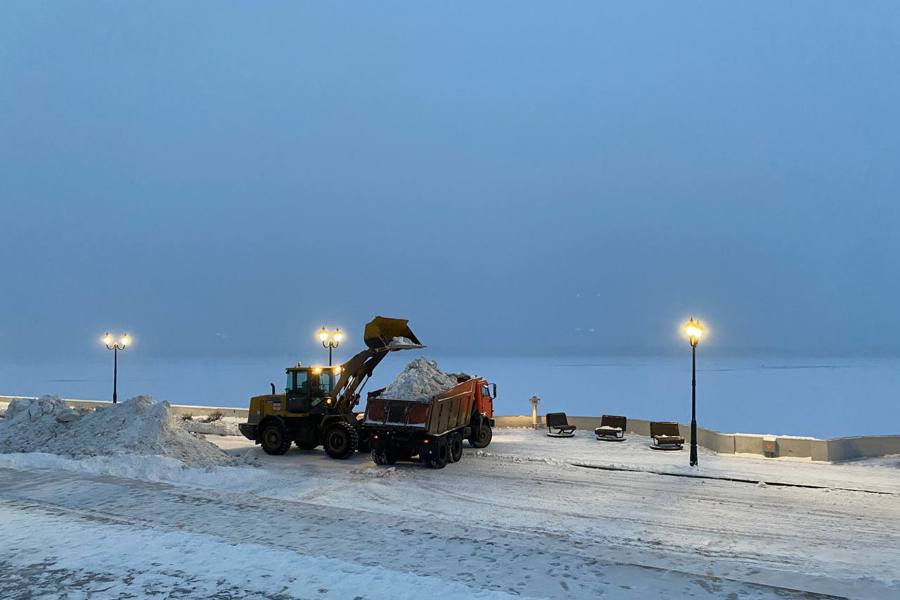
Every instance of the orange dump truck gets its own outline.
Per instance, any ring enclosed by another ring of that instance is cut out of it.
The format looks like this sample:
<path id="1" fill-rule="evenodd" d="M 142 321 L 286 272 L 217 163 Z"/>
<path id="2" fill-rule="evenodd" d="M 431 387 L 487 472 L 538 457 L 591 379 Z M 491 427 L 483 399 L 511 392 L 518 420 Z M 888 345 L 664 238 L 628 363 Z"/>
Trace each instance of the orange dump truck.
<path id="1" fill-rule="evenodd" d="M 470 445 L 477 448 L 486 447 L 492 439 L 493 415 L 493 399 L 496 395 L 496 386 L 479 377 L 462 380 L 455 386 L 432 398 L 424 400 L 406 400 L 383 397 L 384 389 L 369 392 L 362 426 L 370 435 L 372 460 L 378 465 L 393 464 L 398 460 L 410 460 L 417 456 L 419 461 L 429 468 L 443 468 L 447 463 L 460 461 L 463 450 L 463 440 L 467 439 Z"/>

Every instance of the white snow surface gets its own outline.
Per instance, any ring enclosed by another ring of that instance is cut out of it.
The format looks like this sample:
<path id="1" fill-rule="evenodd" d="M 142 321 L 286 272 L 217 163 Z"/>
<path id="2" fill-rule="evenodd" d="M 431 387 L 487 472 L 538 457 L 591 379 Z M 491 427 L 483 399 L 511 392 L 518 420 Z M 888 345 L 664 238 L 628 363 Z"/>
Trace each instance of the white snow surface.
<path id="1" fill-rule="evenodd" d="M 0 421 L 0 453 L 19 453 L 40 452 L 72 457 L 102 456 L 123 454 L 156 455 L 174 459 L 188 466 L 209 466 L 233 463 L 234 459 L 201 436 L 190 433 L 177 423 L 171 412 L 169 403 L 156 401 L 148 396 L 138 396 L 122 402 L 92 411 L 80 411 L 69 408 L 56 396 L 44 396 L 37 399 L 15 399 L 9 405 L 5 418 Z"/>
<path id="2" fill-rule="evenodd" d="M 458 383 L 457 375 L 443 372 L 439 369 L 436 361 L 420 357 L 413 360 L 403 370 L 385 389 L 381 396 L 387 398 L 405 400 L 426 400 L 449 389 Z"/>
<path id="3" fill-rule="evenodd" d="M 590 431 L 577 431 L 573 439 L 553 439 L 530 429 L 496 429 L 491 445 L 482 451 L 466 447 L 462 461 L 434 471 L 410 462 L 379 468 L 361 453 L 343 461 L 329 459 L 323 452 L 292 449 L 284 456 L 269 456 L 242 437 L 207 437 L 245 465 L 207 469 L 185 468 L 167 457 L 142 455 L 72 458 L 36 453 L 0 455 L 0 568 L 9 565 L 0 581 L 0 598 L 26 592 L 33 597 L 96 593 L 102 598 L 160 597 L 397 598 L 415 597 L 634 598 L 789 598 L 829 594 L 857 598 L 900 598 L 900 484 L 897 457 L 840 464 L 717 454 L 701 449 L 699 469 L 688 467 L 688 452 L 650 451 L 648 439 L 631 434 L 623 443 L 599 442 Z M 776 484 L 817 485 L 817 490 Z M 278 536 L 270 535 L 273 521 L 278 521 Z"/>
<path id="4" fill-rule="evenodd" d="M 65 592 L 65 597 L 92 598 L 143 598 L 162 594 L 159 590 L 174 589 L 175 593 L 162 597 L 196 598 L 290 598 L 296 597 L 334 599 L 385 597 L 366 594 L 362 588 L 393 591 L 390 597 L 399 599 L 444 598 L 512 598 L 506 593 L 472 590 L 464 585 L 438 578 L 368 566 L 337 558 L 306 556 L 300 561 L 294 551 L 255 544 L 238 544 L 195 533 L 74 521 L 56 515 L 34 511 L 27 513 L 0 507 L 0 536 L 15 552 L 7 561 L 17 569 L 0 583 L 0 594 L 10 599 L 23 590 L 21 577 L 31 569 L 38 571 L 30 583 L 51 592 Z M 34 556 L 54 557 L 53 576 L 34 566 Z M 73 553 L 72 540 L 92 540 Z"/>

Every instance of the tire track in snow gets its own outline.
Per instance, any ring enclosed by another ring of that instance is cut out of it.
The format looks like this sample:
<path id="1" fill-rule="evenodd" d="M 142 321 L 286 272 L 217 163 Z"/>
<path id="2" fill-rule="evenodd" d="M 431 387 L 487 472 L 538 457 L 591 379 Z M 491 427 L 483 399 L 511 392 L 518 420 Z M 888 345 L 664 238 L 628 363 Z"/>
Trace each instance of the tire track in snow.
<path id="1" fill-rule="evenodd" d="M 685 597 L 717 597 L 733 591 L 752 597 L 828 597 L 796 591 L 789 586 L 766 585 L 680 570 L 668 559 L 663 567 L 651 565 L 647 552 L 632 553 L 625 549 L 610 550 L 590 541 L 474 526 L 464 521 L 453 523 L 417 518 L 398 519 L 393 515 L 347 510 L 300 502 L 279 501 L 233 493 L 222 493 L 105 477 L 18 472 L 0 469 L 0 497 L 6 505 L 25 510 L 48 510 L 76 519 L 122 524 L 142 528 L 182 530 L 207 535 L 236 544 L 253 543 L 279 548 L 315 557 L 336 557 L 356 563 L 436 577 L 482 589 L 545 597 L 568 596 L 585 597 L 614 592 L 616 597 L 645 597 L 663 591 Z M 277 534 L 273 535 L 272 524 L 277 524 Z"/>

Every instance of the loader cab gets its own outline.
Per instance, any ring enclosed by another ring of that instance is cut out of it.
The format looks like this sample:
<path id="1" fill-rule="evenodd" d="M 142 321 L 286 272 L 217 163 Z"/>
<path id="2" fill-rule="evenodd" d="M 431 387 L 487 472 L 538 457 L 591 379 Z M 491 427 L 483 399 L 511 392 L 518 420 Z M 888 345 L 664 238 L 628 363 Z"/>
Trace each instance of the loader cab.
<path id="1" fill-rule="evenodd" d="M 299 366 L 286 369 L 286 385 L 285 390 L 287 410 L 290 413 L 323 413 L 328 411 L 333 401 L 332 393 L 340 372 L 340 367 L 304 367 Z"/>

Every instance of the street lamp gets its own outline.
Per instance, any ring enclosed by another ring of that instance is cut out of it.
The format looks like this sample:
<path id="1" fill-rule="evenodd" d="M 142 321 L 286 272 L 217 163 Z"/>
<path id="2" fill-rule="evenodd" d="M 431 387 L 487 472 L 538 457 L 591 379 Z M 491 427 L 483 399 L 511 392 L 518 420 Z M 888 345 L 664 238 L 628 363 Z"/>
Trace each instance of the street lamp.
<path id="1" fill-rule="evenodd" d="M 318 333 L 318 338 L 324 347 L 328 349 L 328 365 L 332 367 L 332 353 L 333 349 L 339 346 L 344 337 L 343 332 L 338 328 L 332 331 L 322 327 Z"/>
<path id="2" fill-rule="evenodd" d="M 108 332 L 103 336 L 102 341 L 108 350 L 112 350 L 114 353 L 114 367 L 113 404 L 117 404 L 117 354 L 119 350 L 125 350 L 127 346 L 131 345 L 132 339 L 128 333 L 124 333 L 117 339 L 110 333 Z"/>
<path id="3" fill-rule="evenodd" d="M 690 466 L 698 466 L 697 437 L 696 406 L 696 348 L 704 333 L 704 328 L 700 321 L 691 317 L 683 326 L 683 330 L 689 341 L 692 349 L 692 408 L 691 431 Z"/>

